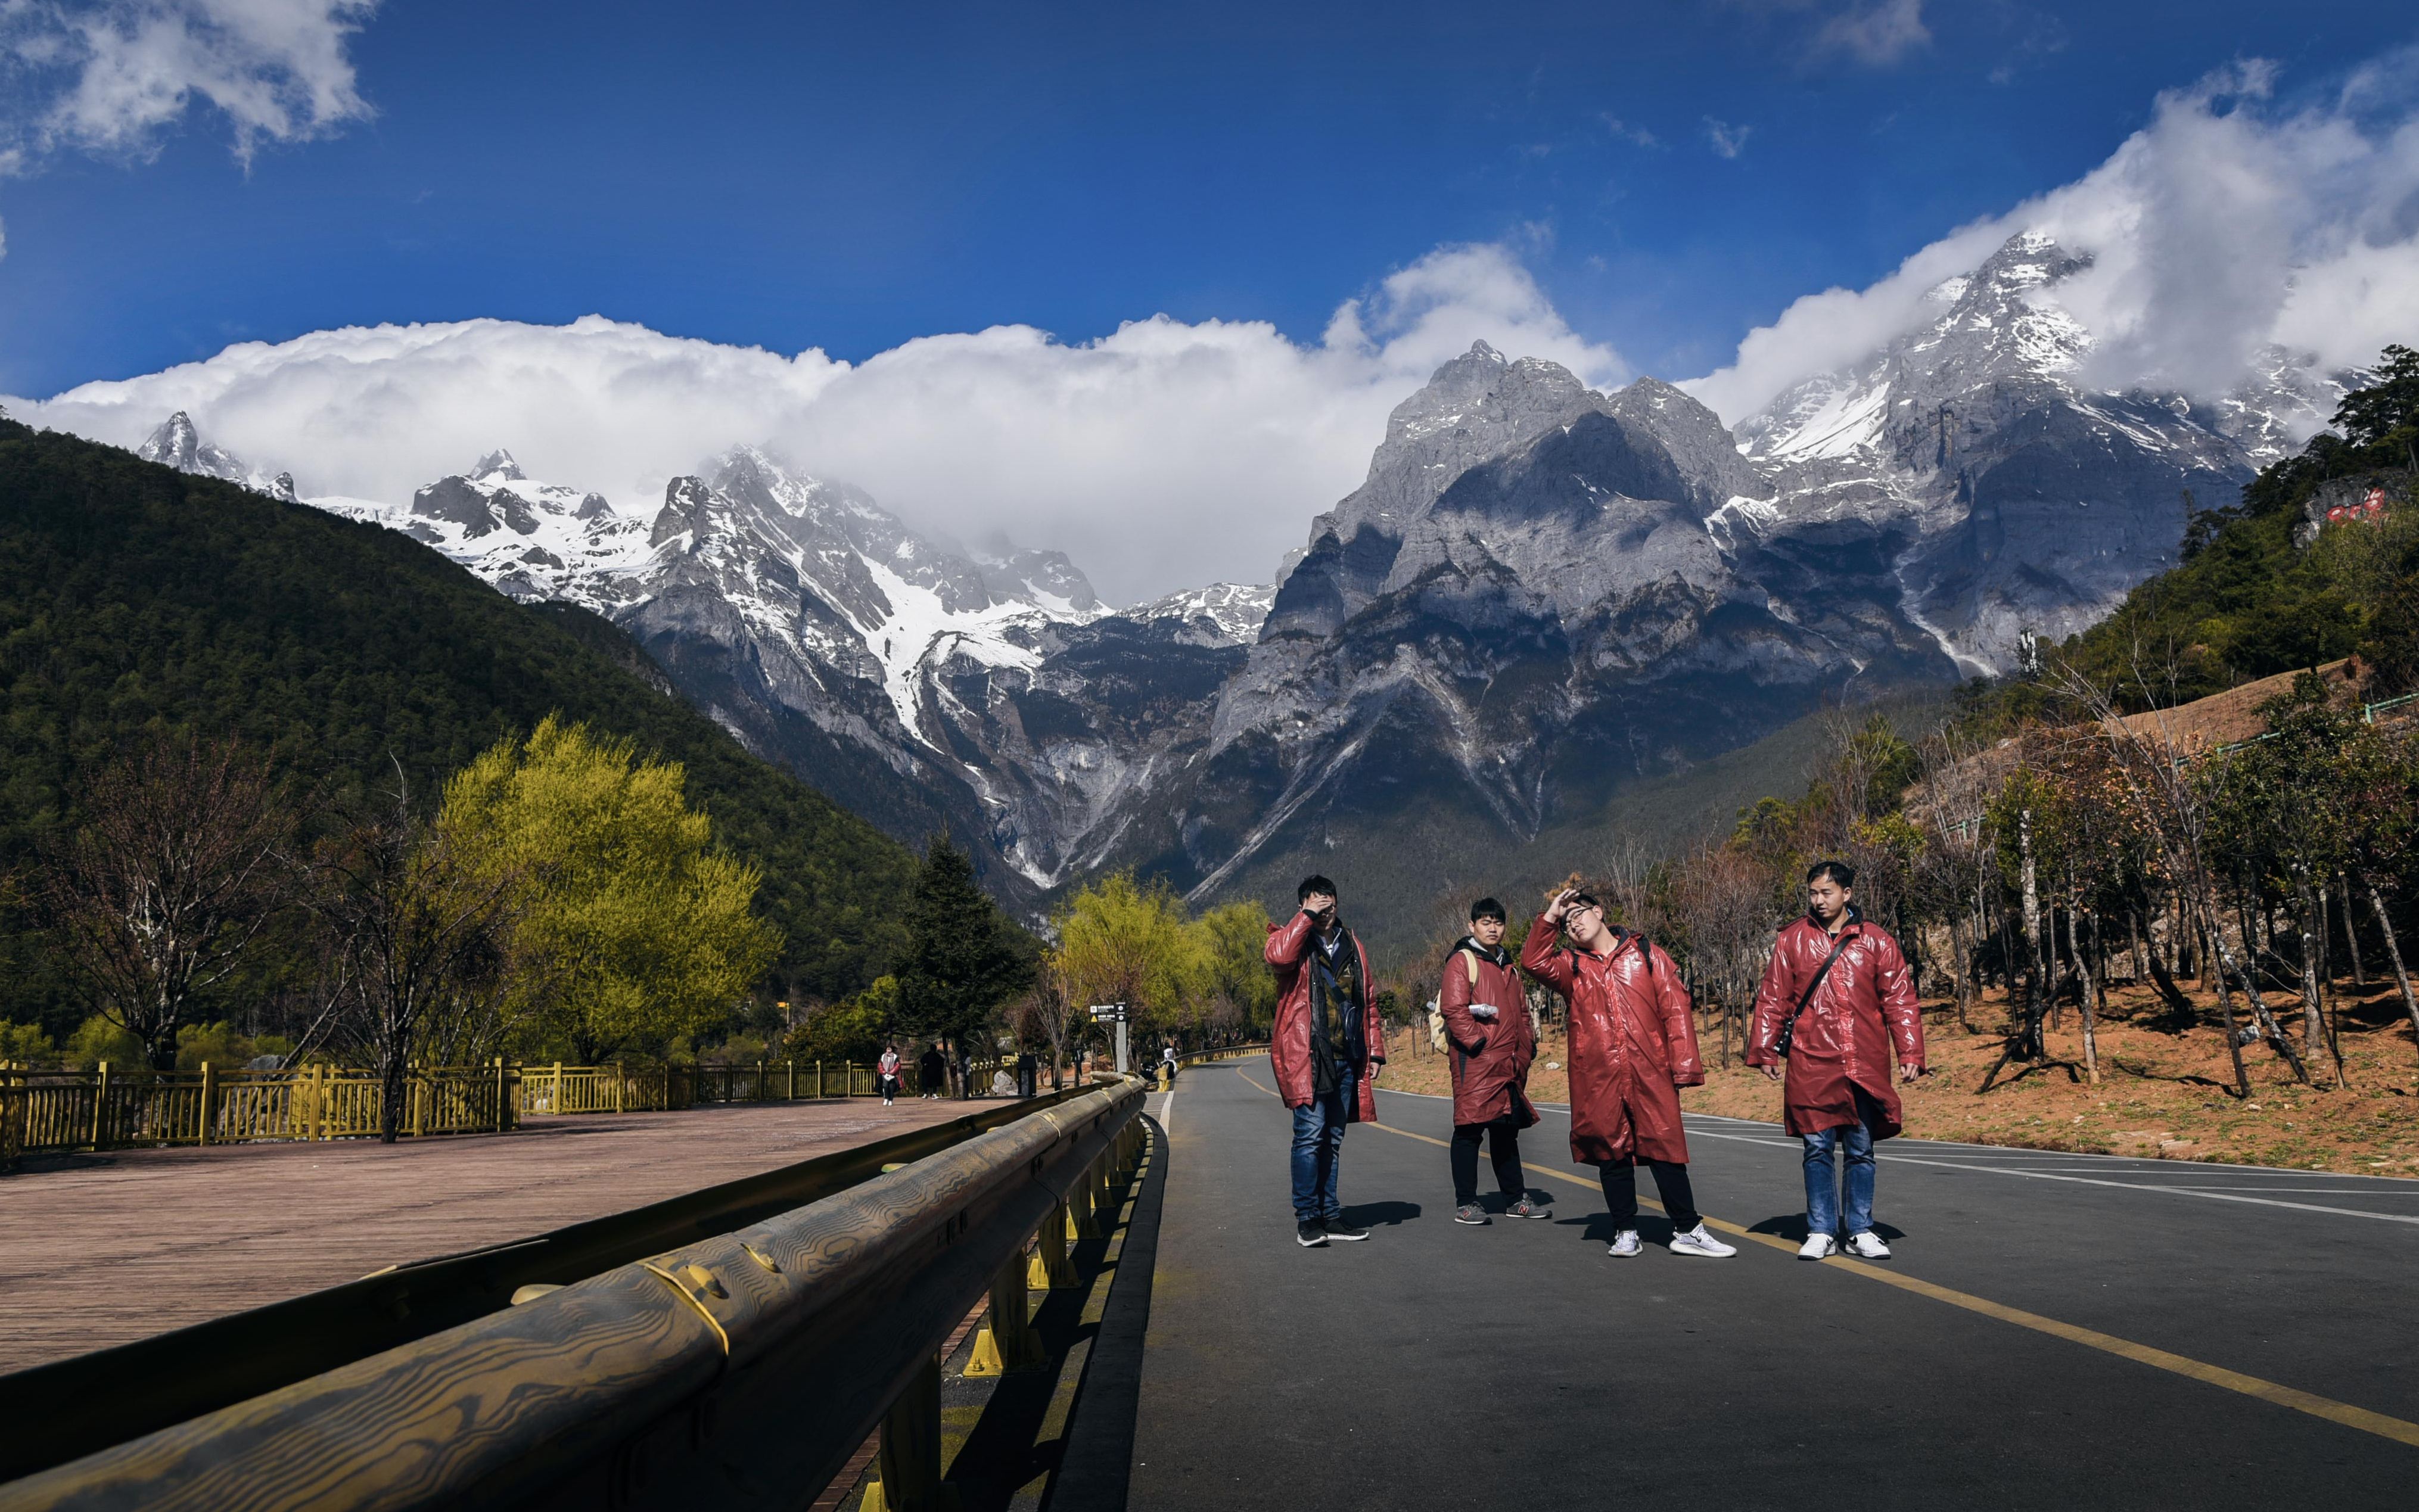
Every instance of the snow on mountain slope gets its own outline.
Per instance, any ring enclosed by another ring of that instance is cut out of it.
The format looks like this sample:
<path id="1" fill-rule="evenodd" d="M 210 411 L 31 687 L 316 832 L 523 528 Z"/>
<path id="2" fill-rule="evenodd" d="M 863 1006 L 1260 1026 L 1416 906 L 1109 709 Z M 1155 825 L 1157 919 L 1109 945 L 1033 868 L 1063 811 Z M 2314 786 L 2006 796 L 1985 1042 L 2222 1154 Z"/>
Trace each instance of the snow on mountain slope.
<path id="1" fill-rule="evenodd" d="M 1166 619 L 1208 621 L 1230 644 L 1248 645 L 1256 640 L 1276 594 L 1274 586 L 1216 583 L 1202 588 L 1179 591 L 1154 601 L 1121 611 L 1126 617 L 1145 622 Z"/>
<path id="2" fill-rule="evenodd" d="M 234 482 L 262 494 L 290 501 L 297 501 L 296 486 L 290 473 L 270 474 L 254 469 L 232 454 L 202 439 L 188 414 L 180 410 L 162 423 L 136 450 L 136 455 L 146 460 L 169 466 L 180 471 Z"/>

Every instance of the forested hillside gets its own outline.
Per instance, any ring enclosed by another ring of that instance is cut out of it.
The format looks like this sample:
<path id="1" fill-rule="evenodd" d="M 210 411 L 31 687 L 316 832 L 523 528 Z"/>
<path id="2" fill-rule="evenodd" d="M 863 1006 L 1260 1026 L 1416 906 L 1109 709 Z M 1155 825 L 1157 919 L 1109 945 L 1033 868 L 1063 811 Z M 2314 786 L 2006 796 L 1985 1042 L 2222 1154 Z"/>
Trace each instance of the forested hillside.
<path id="1" fill-rule="evenodd" d="M 2419 352 L 2393 345 L 2383 350 L 2376 383 L 2347 395 L 2330 431 L 2258 473 L 2235 508 L 2194 515 L 2180 565 L 2138 585 L 2117 612 L 2058 648 L 2056 656 L 2136 708 L 2149 701 L 2134 671 L 2137 662 L 2163 704 L 2206 696 L 2239 683 L 2357 655 L 2377 668 L 2384 692 L 2419 687 L 2419 525 L 2413 524 L 2412 489 L 2419 468 Z M 2365 508 L 2373 491 L 2384 500 L 2384 513 L 2358 532 L 2327 532 L 2321 525 Z"/>
<path id="2" fill-rule="evenodd" d="M 408 537 L 145 462 L 126 452 L 0 420 L 0 876 L 29 881 L 48 834 L 70 822 L 81 780 L 137 738 L 189 730 L 264 747 L 301 791 L 333 801 L 401 773 L 432 806 L 443 779 L 507 733 L 529 730 L 551 712 L 686 765 L 688 799 L 713 816 L 716 841 L 763 870 L 758 906 L 786 937 L 766 988 L 779 995 L 838 996 L 862 987 L 891 964 L 916 862 L 908 851 L 788 774 L 752 757 L 711 719 L 686 705 L 621 632 L 582 609 L 522 608 Z M 0 1018 L 66 1027 L 85 1013 L 49 956 L 21 886 L 8 887 L 0 916 Z"/>

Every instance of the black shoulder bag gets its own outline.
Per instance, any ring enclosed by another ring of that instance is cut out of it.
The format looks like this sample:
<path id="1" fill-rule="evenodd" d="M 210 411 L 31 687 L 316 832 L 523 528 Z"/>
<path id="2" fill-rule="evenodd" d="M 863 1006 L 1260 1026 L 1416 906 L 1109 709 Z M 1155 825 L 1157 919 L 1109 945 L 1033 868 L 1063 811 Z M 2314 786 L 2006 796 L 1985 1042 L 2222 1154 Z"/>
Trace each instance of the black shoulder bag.
<path id="1" fill-rule="evenodd" d="M 1795 1025 L 1849 942 L 1848 927 L 1860 921 L 1853 915 L 1847 924 L 1843 925 L 1832 950 L 1798 998 L 1788 1020 L 1784 1022 L 1775 1042 L 1775 1054 L 1785 1060 L 1793 1050 Z"/>

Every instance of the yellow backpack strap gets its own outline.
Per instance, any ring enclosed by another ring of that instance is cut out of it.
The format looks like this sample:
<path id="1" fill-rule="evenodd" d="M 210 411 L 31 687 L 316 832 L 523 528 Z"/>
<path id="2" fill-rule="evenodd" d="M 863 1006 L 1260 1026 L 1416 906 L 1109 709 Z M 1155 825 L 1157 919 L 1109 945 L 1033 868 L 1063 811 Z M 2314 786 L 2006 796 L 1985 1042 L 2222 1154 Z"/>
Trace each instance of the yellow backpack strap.
<path id="1" fill-rule="evenodd" d="M 1478 962 L 1474 953 L 1465 949 L 1456 952 L 1464 957 L 1470 985 L 1474 989 L 1479 980 Z"/>

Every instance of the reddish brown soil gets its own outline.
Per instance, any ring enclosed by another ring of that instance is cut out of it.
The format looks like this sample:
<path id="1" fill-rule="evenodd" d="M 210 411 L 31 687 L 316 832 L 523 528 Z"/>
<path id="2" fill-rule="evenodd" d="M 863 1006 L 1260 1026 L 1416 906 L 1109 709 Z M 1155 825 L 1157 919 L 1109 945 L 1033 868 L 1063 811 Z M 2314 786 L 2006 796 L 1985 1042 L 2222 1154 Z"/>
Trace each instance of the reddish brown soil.
<path id="1" fill-rule="evenodd" d="M 2047 1039 L 2052 1060 L 2045 1067 L 2003 1069 L 1992 1091 L 1976 1093 L 2002 1049 L 2007 1009 L 1996 995 L 1972 1011 L 1973 1032 L 1961 1027 L 1949 1003 L 1925 1006 L 1930 1073 L 1903 1092 L 1909 1136 L 1990 1144 L 2331 1170 L 2345 1173 L 2419 1176 L 2419 1052 L 2397 994 L 2390 987 L 2357 997 L 2347 989 L 2339 1006 L 2346 1088 L 2333 1089 L 2333 1063 L 2321 1053 L 2311 1068 L 2317 1086 L 2301 1087 L 2274 1051 L 2256 1044 L 2243 1051 L 2252 1095 L 2236 1098 L 2223 1032 L 2207 1026 L 2172 1034 L 2134 1024 L 2156 1014 L 2155 995 L 2148 990 L 2119 989 L 2098 1034 L 2101 1082 L 2085 1080 L 2079 1018 L 2071 1006 Z M 1682 1095 L 1688 1111 L 1779 1121 L 1780 1089 L 1735 1061 L 1722 1069 L 1718 1026 L 1708 1021 L 1700 1030 L 1709 1070 L 1708 1084 Z M 1449 1088 L 1444 1061 L 1401 1036 L 1394 1041 L 1382 1084 L 1405 1091 L 1443 1092 Z M 1543 1103 L 1567 1100 L 1562 1041 L 1550 1033 L 1532 1075 L 1531 1094 Z M 2298 1042 L 2300 1003 L 2271 996 Z M 2203 997 L 2207 1019 L 2216 1018 L 2213 997 Z"/>

